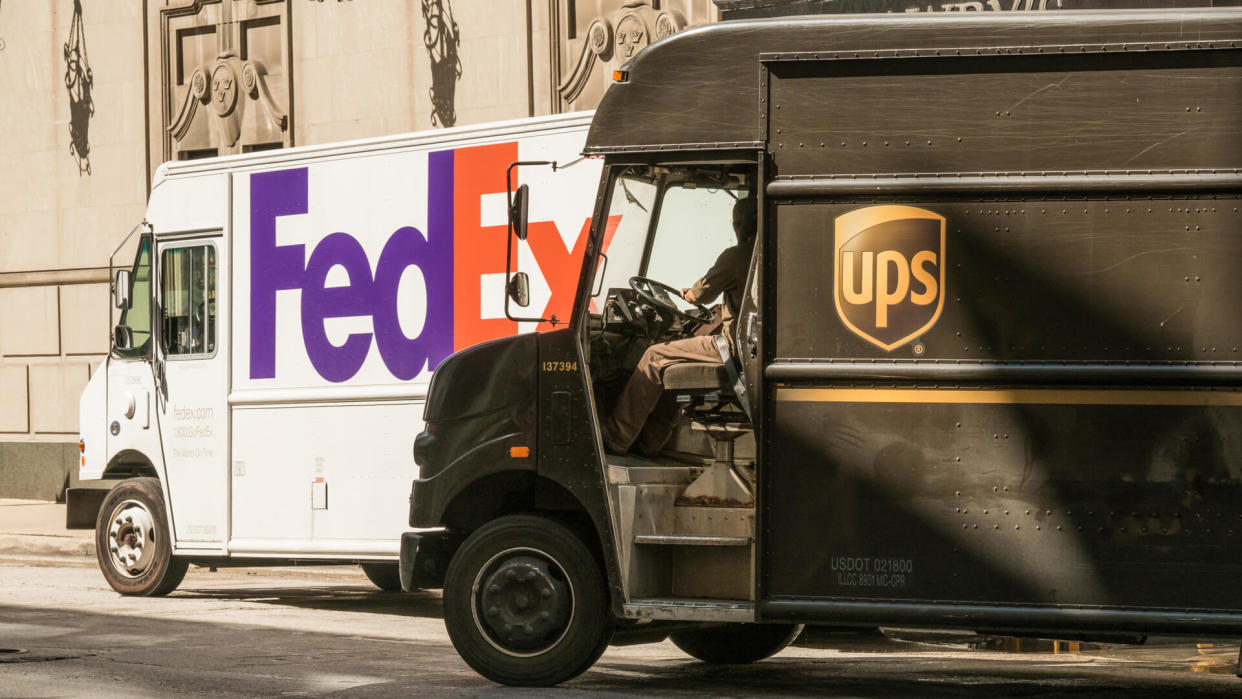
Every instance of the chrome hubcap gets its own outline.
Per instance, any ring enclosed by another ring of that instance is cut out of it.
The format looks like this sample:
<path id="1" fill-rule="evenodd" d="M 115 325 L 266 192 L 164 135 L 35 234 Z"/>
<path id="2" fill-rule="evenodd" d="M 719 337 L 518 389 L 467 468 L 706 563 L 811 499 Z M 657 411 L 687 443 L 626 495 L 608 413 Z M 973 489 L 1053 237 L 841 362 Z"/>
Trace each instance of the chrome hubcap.
<path id="1" fill-rule="evenodd" d="M 137 577 L 143 574 L 152 562 L 153 555 L 152 550 L 155 546 L 155 532 L 154 521 L 150 513 L 140 502 L 130 500 L 123 503 L 115 509 L 110 519 L 108 538 L 109 556 L 114 569 L 127 577 Z"/>

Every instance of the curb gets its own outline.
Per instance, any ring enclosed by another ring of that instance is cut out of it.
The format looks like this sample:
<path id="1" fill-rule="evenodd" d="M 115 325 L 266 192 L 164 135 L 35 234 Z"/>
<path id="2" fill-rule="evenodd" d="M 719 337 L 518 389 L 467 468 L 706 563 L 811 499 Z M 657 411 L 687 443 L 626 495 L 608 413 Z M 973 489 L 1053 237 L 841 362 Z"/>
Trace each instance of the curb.
<path id="1" fill-rule="evenodd" d="M 26 557 L 32 556 L 83 559 L 95 557 L 95 546 L 93 540 L 82 540 L 82 538 L 57 535 L 17 535 L 0 533 L 0 556 L 16 555 Z"/>

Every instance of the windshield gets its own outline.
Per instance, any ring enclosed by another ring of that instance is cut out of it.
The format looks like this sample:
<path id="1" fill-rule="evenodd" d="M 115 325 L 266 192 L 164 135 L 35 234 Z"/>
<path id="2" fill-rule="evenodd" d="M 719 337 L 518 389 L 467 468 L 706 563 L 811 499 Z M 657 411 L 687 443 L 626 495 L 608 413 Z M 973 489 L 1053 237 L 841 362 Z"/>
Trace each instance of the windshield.
<path id="1" fill-rule="evenodd" d="M 729 188 L 690 188 L 680 185 L 667 188 L 665 192 L 646 270 L 644 275 L 678 289 L 691 287 L 726 248 L 736 245 L 738 241 L 733 231 L 732 210 L 734 203 L 745 193 Z"/>
<path id="2" fill-rule="evenodd" d="M 124 349 L 114 347 L 115 353 L 120 356 L 131 357 L 145 357 L 149 355 L 151 340 L 150 300 L 151 296 L 151 236 L 142 236 L 132 270 L 130 292 L 131 306 L 121 312 L 119 325 L 128 327 L 132 334 L 132 347 Z"/>
<path id="3" fill-rule="evenodd" d="M 602 285 L 598 279 L 592 288 L 597 292 L 629 287 L 629 278 L 636 276 L 648 277 L 678 290 L 692 288 L 726 249 L 737 245 L 739 241 L 732 221 L 735 202 L 751 195 L 751 167 L 736 165 L 696 165 L 627 166 L 617 169 L 612 186 L 604 248 L 607 258 Z"/>

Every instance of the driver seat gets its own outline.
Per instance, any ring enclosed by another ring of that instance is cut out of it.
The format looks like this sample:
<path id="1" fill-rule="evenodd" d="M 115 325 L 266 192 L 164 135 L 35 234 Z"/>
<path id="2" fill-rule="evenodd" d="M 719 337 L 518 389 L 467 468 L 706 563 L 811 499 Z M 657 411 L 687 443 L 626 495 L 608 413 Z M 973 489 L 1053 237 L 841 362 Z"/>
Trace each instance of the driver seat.
<path id="1" fill-rule="evenodd" d="M 693 418 L 706 422 L 727 423 L 749 422 L 751 418 L 745 385 L 734 361 L 726 339 L 723 335 L 714 335 L 713 339 L 722 360 L 721 364 L 690 362 L 675 364 L 665 369 L 663 376 L 663 387 L 674 394 L 676 402 Z M 739 409 L 740 413 L 735 410 L 728 410 L 729 405 Z"/>

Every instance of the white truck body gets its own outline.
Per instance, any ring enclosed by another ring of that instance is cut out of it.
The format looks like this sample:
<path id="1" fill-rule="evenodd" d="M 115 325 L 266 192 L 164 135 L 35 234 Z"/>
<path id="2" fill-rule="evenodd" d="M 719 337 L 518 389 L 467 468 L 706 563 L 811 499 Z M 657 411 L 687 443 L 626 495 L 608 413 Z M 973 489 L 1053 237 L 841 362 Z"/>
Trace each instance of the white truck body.
<path id="1" fill-rule="evenodd" d="M 80 404 L 81 480 L 140 473 L 159 476 L 176 557 L 395 561 L 407 523 L 409 486 L 419 473 L 412 456 L 413 439 L 422 429 L 422 405 L 433 368 L 453 351 L 490 338 L 537 330 L 536 323 L 514 323 L 505 316 L 506 169 L 515 160 L 556 160 L 562 168 L 515 168 L 513 186 L 527 182 L 537 194 L 530 203 L 531 234 L 518 252 L 518 268 L 531 277 L 531 305 L 522 312 L 568 318 L 600 170 L 599 160 L 579 160 L 591 115 L 577 114 L 188 162 L 166 163 L 156 173 L 146 216 L 152 234 L 144 239 L 152 265 L 145 299 L 141 279 L 133 285 L 135 309 L 149 301 L 151 333 L 145 356 L 127 356 L 115 349 L 84 391 Z"/>

